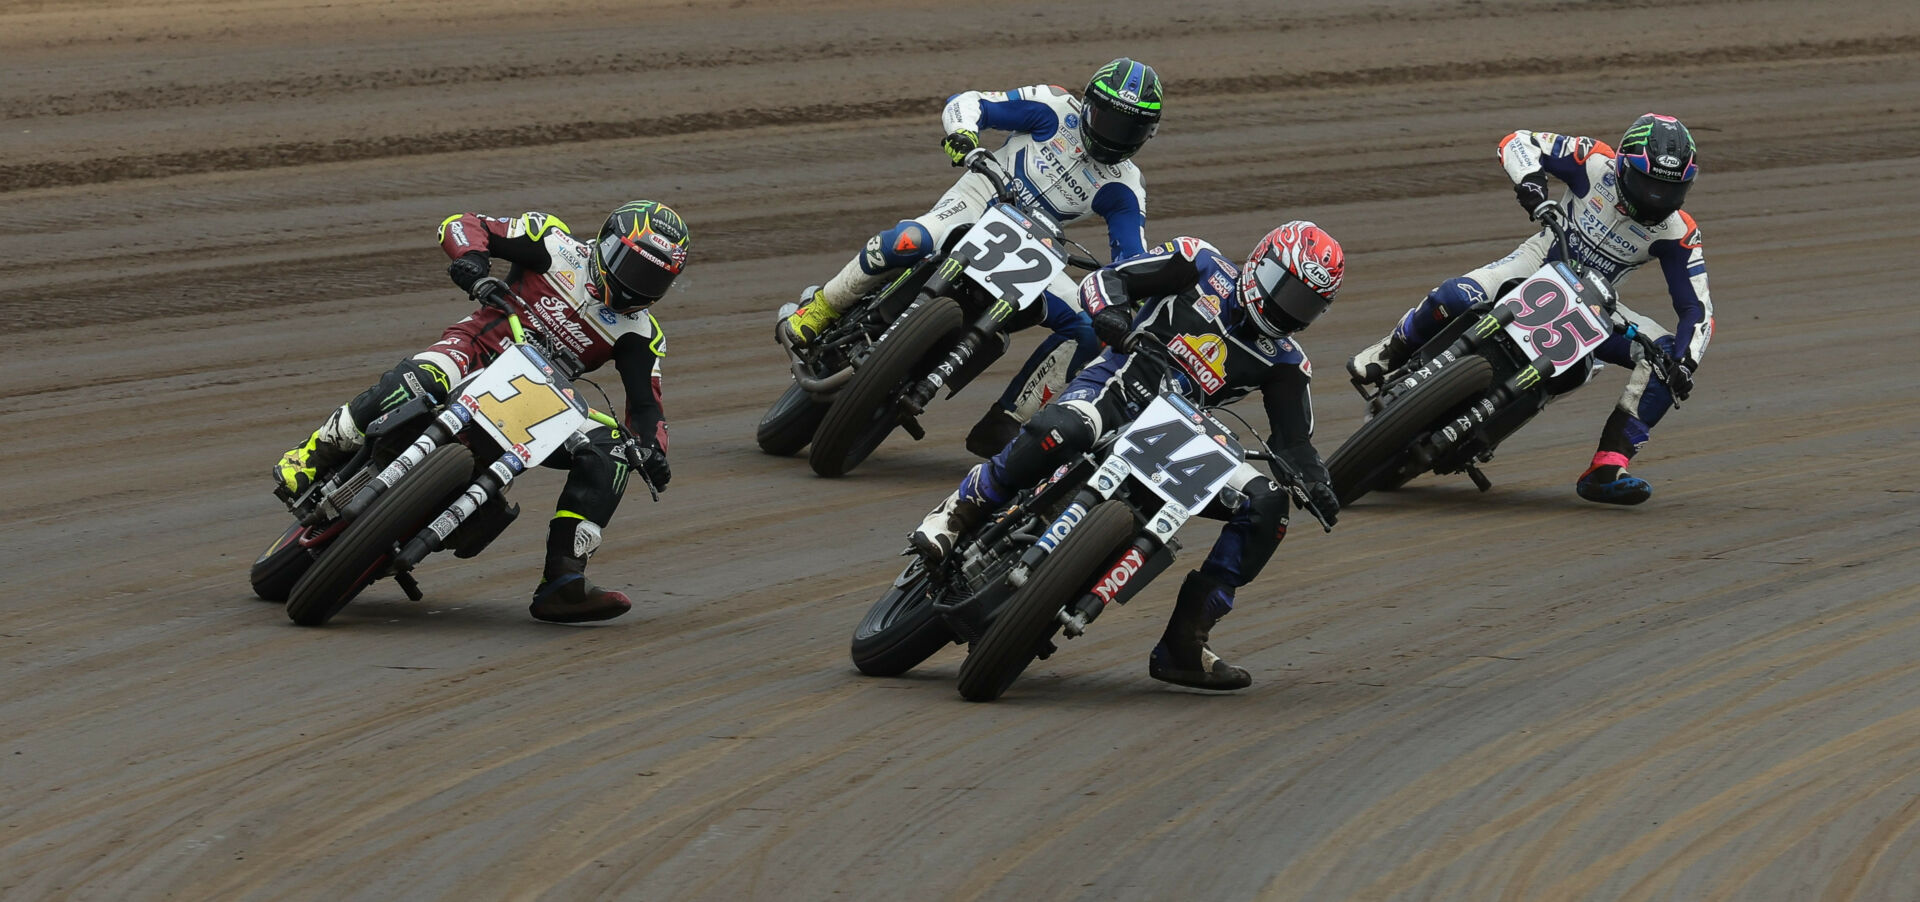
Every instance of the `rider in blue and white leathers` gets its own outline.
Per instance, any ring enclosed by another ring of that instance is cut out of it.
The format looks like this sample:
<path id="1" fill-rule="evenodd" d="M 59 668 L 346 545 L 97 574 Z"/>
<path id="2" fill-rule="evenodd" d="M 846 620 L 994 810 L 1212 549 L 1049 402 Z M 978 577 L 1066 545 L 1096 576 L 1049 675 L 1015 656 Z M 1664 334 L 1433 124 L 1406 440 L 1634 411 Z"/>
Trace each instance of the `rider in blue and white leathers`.
<path id="1" fill-rule="evenodd" d="M 942 113 L 946 149 L 957 166 L 977 143 L 982 128 L 1013 133 L 992 155 L 1015 177 L 1013 189 L 1064 224 L 1096 213 L 1107 221 L 1112 258 L 1117 261 L 1144 254 L 1145 193 L 1139 169 L 1128 159 L 1151 135 L 1158 122 L 1161 90 L 1152 68 L 1123 58 L 1097 72 L 1083 99 L 1058 86 L 1036 84 L 1007 92 L 964 92 L 950 98 Z M 972 172 L 962 176 L 925 215 L 901 221 L 869 239 L 864 250 L 823 286 L 808 290 L 799 309 L 783 325 L 788 342 L 800 347 L 812 341 L 831 322 L 898 271 L 945 247 L 959 226 L 974 224 L 996 197 L 987 178 Z M 1061 386 L 1102 347 L 1076 300 L 1076 284 L 1063 273 L 1047 291 L 1045 323 L 1053 332 L 1035 352 L 980 426 L 998 418 L 988 452 L 998 449 L 1020 424 L 1010 413 L 1026 387 L 1035 370 L 1069 340 L 1073 346 L 1064 367 L 1054 358 L 1043 379 Z"/>
<path id="2" fill-rule="evenodd" d="M 1558 204 L 1568 220 L 1572 251 L 1578 261 L 1617 284 L 1634 269 L 1658 260 L 1678 322 L 1673 331 L 1621 304 L 1618 310 L 1674 360 L 1683 398 L 1712 336 L 1714 321 L 1699 226 L 1680 206 L 1697 169 L 1692 137 L 1676 119 L 1649 114 L 1630 127 L 1618 150 L 1592 138 L 1522 130 L 1510 133 L 1496 151 L 1523 207 L 1535 215 L 1552 202 L 1545 181 L 1550 174 L 1568 187 Z M 1593 461 L 1576 486 L 1582 498 L 1610 503 L 1635 504 L 1651 496 L 1646 481 L 1623 471 L 1673 403 L 1676 389 L 1657 376 L 1639 344 L 1616 334 L 1595 350 L 1597 360 L 1632 368 L 1627 385 L 1603 431 Z M 1551 232 L 1543 229 L 1504 258 L 1442 283 L 1403 316 L 1392 332 L 1354 357 L 1348 368 L 1357 386 L 1376 384 L 1436 333 L 1447 320 L 1561 256 Z"/>

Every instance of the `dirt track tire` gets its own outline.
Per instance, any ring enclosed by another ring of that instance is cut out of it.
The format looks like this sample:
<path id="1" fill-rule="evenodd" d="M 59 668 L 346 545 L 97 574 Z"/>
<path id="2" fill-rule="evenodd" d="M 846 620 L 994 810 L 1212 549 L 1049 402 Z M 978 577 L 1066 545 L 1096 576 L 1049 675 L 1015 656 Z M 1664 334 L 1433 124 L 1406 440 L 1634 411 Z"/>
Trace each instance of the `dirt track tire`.
<path id="1" fill-rule="evenodd" d="M 960 668 L 958 690 L 969 701 L 983 702 L 998 699 L 1033 661 L 1039 647 L 1056 629 L 1056 614 L 1090 578 L 1096 569 L 1108 563 L 1120 547 L 1134 536 L 1136 524 L 1129 508 L 1123 502 L 1110 500 L 1097 505 L 1036 570 L 1033 576 L 1009 601 L 970 652 Z"/>
<path id="2" fill-rule="evenodd" d="M 473 478 L 473 456 L 464 445 L 452 444 L 437 448 L 336 537 L 313 565 L 294 585 L 287 601 L 288 618 L 303 626 L 322 626 L 372 582 L 373 575 L 386 565 L 395 543 L 408 540 L 440 513 Z"/>
<path id="3" fill-rule="evenodd" d="M 250 583 L 255 594 L 260 600 L 281 603 L 287 600 L 294 584 L 312 565 L 316 557 L 312 551 L 299 545 L 296 541 L 307 529 L 296 522 L 264 553 L 253 564 L 250 571 Z"/>
<path id="4" fill-rule="evenodd" d="M 812 441 L 815 433 L 831 403 L 817 400 L 797 383 L 790 383 L 785 392 L 772 404 L 759 422 L 756 439 L 761 450 L 770 455 L 785 457 L 794 455 Z"/>
<path id="5" fill-rule="evenodd" d="M 814 436 L 808 463 L 822 477 L 841 477 L 867 458 L 897 426 L 896 411 L 886 402 L 902 381 L 910 377 L 925 358 L 939 348 L 947 336 L 964 325 L 964 313 L 952 298 L 937 298 L 910 312 L 909 317 L 865 360 L 851 380 L 837 393 Z"/>
<path id="6" fill-rule="evenodd" d="M 1432 429 L 1441 417 L 1483 392 L 1493 382 L 1492 364 L 1480 356 L 1468 356 L 1443 369 L 1440 373 L 1363 424 L 1327 461 L 1332 485 L 1343 507 L 1350 504 L 1376 487 L 1398 488 L 1418 474 L 1395 474 L 1418 436 Z"/>
<path id="7" fill-rule="evenodd" d="M 851 660 L 862 673 L 872 676 L 898 676 L 917 666 L 956 639 L 934 608 L 927 575 L 923 570 L 905 585 L 890 585 L 886 593 L 874 604 L 856 627 L 851 644 Z"/>

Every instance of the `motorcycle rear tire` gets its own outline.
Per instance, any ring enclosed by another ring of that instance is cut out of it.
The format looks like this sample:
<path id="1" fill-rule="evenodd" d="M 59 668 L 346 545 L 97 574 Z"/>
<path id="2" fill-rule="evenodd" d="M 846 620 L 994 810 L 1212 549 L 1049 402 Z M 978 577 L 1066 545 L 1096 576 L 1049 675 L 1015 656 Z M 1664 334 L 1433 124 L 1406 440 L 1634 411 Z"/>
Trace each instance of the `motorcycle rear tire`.
<path id="1" fill-rule="evenodd" d="M 929 576 L 924 568 L 904 586 L 889 585 L 887 592 L 873 604 L 854 632 L 850 650 L 853 663 L 864 674 L 872 676 L 898 676 L 917 666 L 955 640 L 955 636 L 934 608 Z"/>
<path id="2" fill-rule="evenodd" d="M 303 626 L 322 626 L 359 594 L 390 561 L 395 545 L 410 539 L 450 505 L 455 496 L 472 482 L 475 461 L 467 446 L 451 443 L 436 449 L 341 532 L 292 588 L 287 604 L 288 618 Z"/>
<path id="3" fill-rule="evenodd" d="M 1032 662 L 1041 646 L 1058 626 L 1056 615 L 1076 594 L 1085 588 L 1097 569 L 1110 562 L 1119 548 L 1134 536 L 1137 525 L 1130 508 L 1122 501 L 1110 500 L 1097 505 L 1035 571 L 1031 577 L 1006 604 L 960 666 L 958 692 L 969 701 L 984 702 L 999 698 Z"/>
<path id="4" fill-rule="evenodd" d="M 1366 422 L 1336 450 L 1327 462 L 1332 485 L 1343 507 L 1350 504 L 1375 488 L 1399 488 L 1419 473 L 1400 473 L 1414 441 L 1441 424 L 1440 419 L 1484 392 L 1494 379 L 1491 363 L 1481 356 L 1467 356 L 1453 363 Z"/>
<path id="5" fill-rule="evenodd" d="M 263 554 L 255 561 L 250 570 L 250 583 L 257 599 L 284 604 L 297 580 L 310 568 L 316 557 L 314 552 L 298 544 L 297 539 L 304 535 L 306 528 L 296 522 Z"/>
<path id="6" fill-rule="evenodd" d="M 816 431 L 830 406 L 830 402 L 817 400 L 797 383 L 790 383 L 785 392 L 772 404 L 759 422 L 756 437 L 759 446 L 766 454 L 783 457 L 792 456 L 812 442 Z"/>
<path id="7" fill-rule="evenodd" d="M 898 425 L 898 412 L 889 401 L 904 381 L 915 376 L 927 358 L 945 345 L 946 338 L 964 325 L 964 313 L 956 301 L 945 297 L 933 299 L 918 309 L 907 312 L 907 321 L 898 323 L 860 366 L 851 380 L 838 392 L 814 436 L 808 463 L 822 477 L 840 477 L 866 459 Z"/>

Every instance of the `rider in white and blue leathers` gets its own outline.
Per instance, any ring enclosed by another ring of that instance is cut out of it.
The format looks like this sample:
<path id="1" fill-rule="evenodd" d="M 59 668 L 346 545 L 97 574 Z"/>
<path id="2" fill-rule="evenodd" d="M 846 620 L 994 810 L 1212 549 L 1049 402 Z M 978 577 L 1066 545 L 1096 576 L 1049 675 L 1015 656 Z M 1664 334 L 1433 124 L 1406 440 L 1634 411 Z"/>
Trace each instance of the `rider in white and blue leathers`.
<path id="1" fill-rule="evenodd" d="M 1649 482 L 1626 472 L 1627 465 L 1678 397 L 1684 400 L 1713 333 L 1714 321 L 1699 226 L 1681 207 L 1697 172 L 1696 149 L 1690 132 L 1676 118 L 1651 113 L 1637 118 L 1616 148 L 1594 139 L 1540 131 L 1516 130 L 1501 141 L 1497 152 L 1523 208 L 1538 219 L 1543 209 L 1557 203 L 1570 225 L 1572 250 L 1580 262 L 1617 285 L 1630 271 L 1657 260 L 1678 322 L 1671 332 L 1659 323 L 1620 304 L 1619 310 L 1639 332 L 1649 335 L 1672 361 L 1664 377 L 1655 371 L 1642 348 L 1623 335 L 1612 336 L 1594 352 L 1597 360 L 1631 368 L 1627 386 L 1603 430 L 1592 463 L 1575 484 L 1580 497 L 1603 503 L 1638 504 L 1652 496 Z M 1450 319 L 1562 254 L 1549 232 L 1542 230 L 1506 257 L 1441 284 L 1405 314 L 1392 332 L 1354 357 L 1348 366 L 1357 387 L 1376 383 L 1403 364 Z M 1568 189 L 1558 202 L 1550 197 L 1548 176 L 1563 182 Z"/>
<path id="2" fill-rule="evenodd" d="M 1107 221 L 1112 259 L 1119 261 L 1145 253 L 1145 193 L 1139 170 L 1129 159 L 1155 133 L 1161 114 L 1162 85 L 1152 67 L 1122 57 L 1097 71 L 1080 98 L 1053 85 L 1027 86 L 1008 92 L 965 92 L 951 97 L 943 111 L 944 148 L 957 166 L 979 143 L 979 131 L 989 128 L 1013 133 L 993 155 L 1015 177 L 1014 190 L 1064 224 L 1095 212 Z M 987 178 L 968 172 L 922 217 L 904 220 L 870 238 L 864 250 L 824 285 L 811 290 L 784 326 L 788 342 L 800 347 L 814 340 L 836 318 L 896 272 L 945 247 L 959 226 L 974 224 L 995 198 Z M 967 441 L 995 452 L 1020 426 L 1011 409 L 1036 369 L 1069 339 L 1075 344 L 1064 368 L 1055 360 L 1045 381 L 1062 385 L 1102 347 L 1077 302 L 1074 282 L 1063 274 L 1048 291 L 1045 323 L 1052 331 Z"/>

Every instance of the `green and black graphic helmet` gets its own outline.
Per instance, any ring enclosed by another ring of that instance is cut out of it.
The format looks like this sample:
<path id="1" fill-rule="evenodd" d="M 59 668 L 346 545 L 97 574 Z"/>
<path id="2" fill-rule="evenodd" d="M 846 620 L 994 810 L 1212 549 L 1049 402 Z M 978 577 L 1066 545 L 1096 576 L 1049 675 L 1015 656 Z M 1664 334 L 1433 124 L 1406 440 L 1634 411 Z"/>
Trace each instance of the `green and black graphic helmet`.
<path id="1" fill-rule="evenodd" d="M 1160 78 L 1151 66 L 1124 57 L 1112 61 L 1096 72 L 1085 90 L 1080 132 L 1091 159 L 1106 165 L 1118 164 L 1132 156 L 1155 134 L 1162 115 L 1162 87 Z"/>
<path id="2" fill-rule="evenodd" d="M 1680 209 L 1698 170 L 1695 144 L 1688 129 L 1675 117 L 1649 113 L 1638 118 L 1623 135 L 1616 157 L 1615 168 L 1622 208 L 1642 225 L 1655 226 Z"/>
<path id="3" fill-rule="evenodd" d="M 685 265 L 690 231 L 679 215 L 666 205 L 650 200 L 637 200 L 619 207 L 608 218 L 596 238 L 591 257 L 591 275 L 605 305 L 625 314 L 649 306 L 665 294 Z"/>

